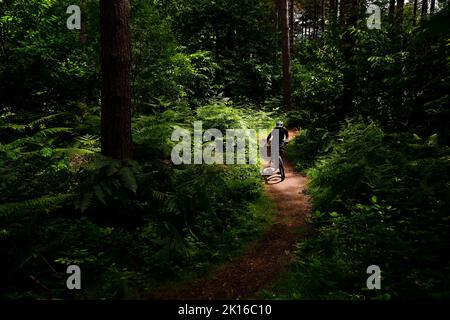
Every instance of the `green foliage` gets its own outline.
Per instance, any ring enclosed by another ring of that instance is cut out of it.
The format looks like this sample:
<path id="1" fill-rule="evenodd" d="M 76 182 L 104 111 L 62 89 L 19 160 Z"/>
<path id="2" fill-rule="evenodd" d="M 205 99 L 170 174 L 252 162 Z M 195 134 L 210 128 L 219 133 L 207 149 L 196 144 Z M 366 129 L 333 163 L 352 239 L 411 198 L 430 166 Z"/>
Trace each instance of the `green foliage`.
<path id="1" fill-rule="evenodd" d="M 254 0 L 237 2 L 228 0 L 210 1 L 205 0 L 197 1 L 172 0 L 168 3 L 156 1 L 160 13 L 165 13 L 172 21 L 172 28 L 181 45 L 185 46 L 189 53 L 193 53 L 206 50 L 212 53 L 219 68 L 217 72 L 215 84 L 221 87 L 225 94 L 235 99 L 251 99 L 252 102 L 261 103 L 271 95 L 278 94 L 279 62 L 277 55 L 278 47 L 274 2 L 269 0 L 259 1 Z"/>
<path id="2" fill-rule="evenodd" d="M 450 197 L 449 104 L 450 35 L 448 6 L 414 24 L 410 5 L 406 5 L 403 25 L 390 23 L 383 9 L 383 30 L 367 30 L 363 18 L 353 26 L 331 24 L 318 40 L 296 39 L 292 70 L 295 109 L 285 116 L 279 115 L 281 62 L 279 30 L 274 1 L 195 0 L 131 0 L 133 61 L 132 68 L 134 161 L 118 161 L 101 156 L 100 104 L 100 28 L 98 0 L 81 1 L 83 29 L 68 31 L 65 25 L 67 2 L 59 0 L 0 0 L 0 270 L 0 293 L 4 298 L 61 299 L 124 299 L 144 296 L 163 282 L 206 273 L 213 263 L 227 260 L 270 222 L 273 205 L 264 195 L 258 166 L 194 165 L 174 166 L 169 159 L 172 148 L 171 133 L 179 127 L 191 130 L 195 120 L 203 120 L 203 129 L 269 129 L 276 118 L 286 118 L 288 125 L 302 129 L 287 151 L 299 170 L 307 172 L 314 210 L 311 220 L 316 232 L 315 236 L 297 245 L 293 270 L 284 286 L 268 297 L 343 299 L 436 298 L 449 297 L 449 201 Z M 67 264 L 82 265 L 84 290 L 75 293 L 64 288 Z M 364 289 L 367 265 L 379 264 L 383 273 L 382 291 L 373 293 Z M 315 5 L 306 1 L 301 8 L 311 21 Z"/>
<path id="3" fill-rule="evenodd" d="M 348 204 L 361 202 L 362 198 L 357 198 L 365 195 L 370 197 L 368 181 L 373 181 L 371 176 L 374 172 L 374 168 L 389 162 L 385 153 L 380 152 L 383 148 L 383 132 L 375 124 L 366 125 L 359 123 L 349 125 L 337 135 L 337 143 L 333 145 L 333 150 L 318 161 L 316 165 L 308 171 L 308 175 L 311 179 L 308 190 L 313 196 L 313 204 L 318 210 L 325 211 L 330 211 L 331 208 L 335 208 L 343 209 L 339 205 L 344 202 Z"/>
<path id="4" fill-rule="evenodd" d="M 356 122 L 349 124 L 341 130 L 331 151 L 318 159 L 314 167 L 306 171 L 311 180 L 307 189 L 312 198 L 315 211 L 311 219 L 318 233 L 309 240 L 298 244 L 297 259 L 290 284 L 283 285 L 280 292 L 292 298 L 323 299 L 341 299 L 354 298 L 358 299 L 395 297 L 448 297 L 448 279 L 444 270 L 449 270 L 450 266 L 445 258 L 450 253 L 445 244 L 450 240 L 448 211 L 450 195 L 449 181 L 450 177 L 450 148 L 437 144 L 437 134 L 424 140 L 413 134 L 387 134 L 373 123 L 367 125 Z M 379 265 L 383 273 L 382 290 L 374 293 L 365 289 L 365 269 L 372 264 Z"/>
<path id="5" fill-rule="evenodd" d="M 72 111 L 66 103 L 70 101 L 92 100 L 98 87 L 97 81 L 98 69 L 95 64 L 94 51 L 97 45 L 94 40 L 90 45 L 81 46 L 78 32 L 69 32 L 65 25 L 65 20 L 59 17 L 66 17 L 67 4 L 63 1 L 32 1 L 16 0 L 0 3 L 0 23 L 2 50 L 0 50 L 0 94 L 2 98 L 0 109 L 13 110 L 41 111 L 53 113 L 57 110 Z M 96 17 L 91 14 L 83 16 L 85 23 L 93 27 Z M 99 28 L 91 28 L 93 32 Z"/>
<path id="6" fill-rule="evenodd" d="M 177 42 L 171 28 L 171 21 L 156 10 L 156 4 L 149 4 L 148 0 L 133 1 L 133 33 L 134 37 L 133 56 L 133 70 L 134 102 L 138 110 L 145 113 L 150 113 L 160 112 L 164 104 L 179 104 L 186 101 L 195 106 L 199 106 L 208 98 L 216 94 L 218 89 L 213 82 L 218 66 L 210 52 L 203 50 L 191 53 L 185 53 L 182 47 Z"/>
<path id="7" fill-rule="evenodd" d="M 327 130 L 322 128 L 313 128 L 311 129 L 302 129 L 299 135 L 295 138 L 293 143 L 288 144 L 287 151 L 292 158 L 296 160 L 296 169 L 301 172 L 309 168 L 315 164 L 315 160 L 321 155 L 328 153 L 332 148 L 334 140 L 334 134 Z"/>
<path id="8" fill-rule="evenodd" d="M 247 107 L 235 108 L 229 100 L 211 100 L 210 104 L 199 108 L 193 112 L 181 107 L 154 115 L 142 115 L 134 118 L 135 161 L 117 161 L 99 155 L 99 139 L 93 132 L 98 123 L 94 113 L 81 117 L 79 126 L 70 130 L 63 126 L 73 122 L 73 115 L 61 114 L 31 119 L 25 124 L 21 124 L 17 115 L 12 114 L 3 116 L 0 134 L 8 142 L 1 145 L 2 199 L 0 210 L 2 268 L 7 274 L 1 286 L 3 296 L 11 298 L 136 298 L 167 280 L 182 278 L 207 271 L 213 263 L 226 260 L 241 247 L 242 242 L 258 234 L 270 220 L 272 213 L 270 201 L 262 196 L 262 182 L 258 166 L 247 165 L 239 166 L 202 165 L 196 166 L 174 166 L 168 160 L 174 143 L 170 139 L 173 129 L 179 127 L 192 128 L 193 120 L 204 120 L 206 126 L 218 125 L 222 129 L 233 128 L 267 127 L 273 120 L 261 110 L 254 119 Z M 65 267 L 70 264 L 82 265 L 85 287 L 83 292 L 73 293 L 60 286 L 64 283 Z"/>
<path id="9" fill-rule="evenodd" d="M 330 30 L 320 42 L 312 43 L 305 41 L 301 47 L 294 65 L 294 76 L 296 91 L 296 109 L 288 115 L 288 122 L 303 129 L 295 143 L 288 146 L 289 154 L 293 156 L 298 168 L 306 172 L 310 179 L 307 192 L 311 195 L 314 211 L 311 220 L 316 232 L 310 239 L 299 244 L 293 269 L 277 287 L 265 293 L 269 298 L 324 299 L 440 298 L 449 296 L 448 263 L 449 220 L 448 213 L 450 195 L 449 180 L 450 169 L 448 139 L 448 66 L 449 6 L 413 26 L 410 11 L 406 10 L 404 26 L 395 25 L 379 30 L 368 30 L 362 26 L 351 27 L 346 30 Z M 382 269 L 382 290 L 373 292 L 365 288 L 366 268 L 374 263 Z"/>

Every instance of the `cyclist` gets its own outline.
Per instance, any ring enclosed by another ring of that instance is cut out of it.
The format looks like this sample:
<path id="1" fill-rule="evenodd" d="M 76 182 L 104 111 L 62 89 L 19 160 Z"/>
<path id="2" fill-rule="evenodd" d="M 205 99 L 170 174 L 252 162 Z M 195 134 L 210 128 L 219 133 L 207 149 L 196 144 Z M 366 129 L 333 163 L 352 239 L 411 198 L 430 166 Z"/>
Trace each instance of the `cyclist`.
<path id="1" fill-rule="evenodd" d="M 267 142 L 269 145 L 271 138 L 273 141 L 272 136 L 274 135 L 274 131 L 277 130 L 278 130 L 278 135 L 279 139 L 278 144 L 279 142 L 279 150 L 281 150 L 284 146 L 285 143 L 284 142 L 285 139 L 288 139 L 289 133 L 287 129 L 285 127 L 282 121 L 277 121 L 276 124 L 275 128 L 272 131 L 268 136 L 267 138 Z"/>
<path id="2" fill-rule="evenodd" d="M 275 128 L 270 133 L 267 138 L 267 143 L 269 146 L 272 139 L 272 143 L 278 143 L 279 154 L 277 156 L 274 152 L 270 151 L 271 157 L 271 163 L 277 163 L 278 167 L 278 171 L 281 177 L 282 182 L 285 178 L 285 171 L 283 161 L 285 150 L 284 152 L 285 142 L 285 138 L 288 139 L 289 134 L 287 129 L 284 126 L 282 121 L 277 121 Z M 275 133 L 278 133 L 278 141 L 274 141 Z M 275 131 L 278 130 L 278 132 Z"/>

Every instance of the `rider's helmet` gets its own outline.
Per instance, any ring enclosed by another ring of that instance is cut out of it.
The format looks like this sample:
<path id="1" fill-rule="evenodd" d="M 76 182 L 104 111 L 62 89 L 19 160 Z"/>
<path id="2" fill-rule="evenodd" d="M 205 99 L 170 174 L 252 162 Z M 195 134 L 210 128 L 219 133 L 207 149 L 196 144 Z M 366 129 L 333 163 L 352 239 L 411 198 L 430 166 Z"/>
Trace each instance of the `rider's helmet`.
<path id="1" fill-rule="evenodd" d="M 282 128 L 284 124 L 283 123 L 282 121 L 277 121 L 276 124 L 277 129 L 278 128 Z"/>

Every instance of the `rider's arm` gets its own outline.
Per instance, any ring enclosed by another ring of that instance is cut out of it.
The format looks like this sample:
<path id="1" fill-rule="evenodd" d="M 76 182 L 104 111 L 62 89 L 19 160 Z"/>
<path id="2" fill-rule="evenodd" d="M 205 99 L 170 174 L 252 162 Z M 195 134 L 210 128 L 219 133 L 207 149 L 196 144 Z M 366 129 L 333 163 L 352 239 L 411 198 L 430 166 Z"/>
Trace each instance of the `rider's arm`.
<path id="1" fill-rule="evenodd" d="M 289 133 L 287 129 L 285 128 L 283 128 L 283 137 L 284 135 L 285 139 L 289 139 Z"/>

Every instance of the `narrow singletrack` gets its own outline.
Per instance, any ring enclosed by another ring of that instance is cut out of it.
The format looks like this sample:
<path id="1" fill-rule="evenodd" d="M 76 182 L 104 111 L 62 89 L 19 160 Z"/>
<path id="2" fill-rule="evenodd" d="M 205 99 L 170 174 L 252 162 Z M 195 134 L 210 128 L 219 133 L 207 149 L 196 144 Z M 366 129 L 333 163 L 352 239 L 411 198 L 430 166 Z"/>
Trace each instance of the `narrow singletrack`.
<path id="1" fill-rule="evenodd" d="M 195 280 L 188 284 L 179 288 L 168 288 L 160 291 L 152 298 L 166 300 L 228 300 L 257 298 L 260 291 L 268 287 L 279 279 L 281 273 L 291 259 L 294 245 L 305 236 L 307 227 L 305 219 L 310 213 L 311 208 L 308 197 L 303 193 L 306 186 L 307 178 L 295 172 L 292 163 L 285 161 L 286 179 L 281 182 L 279 178 L 269 179 L 265 187 L 266 192 L 273 200 L 277 207 L 278 213 L 273 224 L 263 236 L 241 256 L 219 268 L 213 275 Z M 289 131 L 290 138 L 296 135 L 296 131 Z"/>

